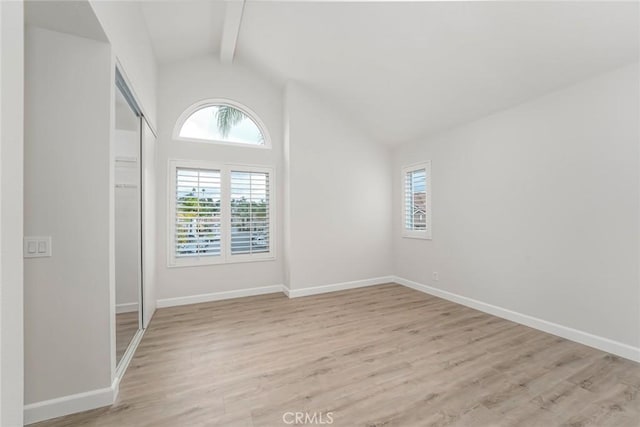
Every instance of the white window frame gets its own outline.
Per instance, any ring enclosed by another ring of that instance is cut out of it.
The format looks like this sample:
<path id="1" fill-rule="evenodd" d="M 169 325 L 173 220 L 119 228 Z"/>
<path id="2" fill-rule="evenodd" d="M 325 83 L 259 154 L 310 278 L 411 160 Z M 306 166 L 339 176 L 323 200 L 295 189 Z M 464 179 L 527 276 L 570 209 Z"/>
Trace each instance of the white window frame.
<path id="1" fill-rule="evenodd" d="M 276 248 L 275 220 L 276 188 L 275 181 L 276 177 L 273 168 L 263 166 L 236 164 L 226 164 L 203 161 L 170 159 L 168 167 L 168 204 L 167 227 L 168 231 L 167 246 L 167 267 L 185 267 L 275 260 Z M 222 248 L 220 256 L 197 257 L 176 257 L 175 249 L 176 187 L 176 173 L 177 168 L 189 168 L 211 170 L 219 170 L 221 178 L 221 244 Z M 269 173 L 269 251 L 252 254 L 242 254 L 232 255 L 231 250 L 231 171 L 236 172 L 246 172 Z"/>
<path id="2" fill-rule="evenodd" d="M 432 192 L 431 187 L 431 160 L 403 167 L 402 172 L 400 186 L 401 184 L 401 198 L 402 214 L 401 219 L 402 233 L 402 237 L 407 238 L 432 240 L 432 207 L 431 196 Z M 409 230 L 406 228 L 407 208 L 405 201 L 406 201 L 406 186 L 405 181 L 407 173 L 425 169 L 426 191 L 426 230 Z"/>
<path id="3" fill-rule="evenodd" d="M 244 105 L 236 101 L 224 98 L 212 98 L 199 101 L 188 107 L 179 117 L 173 131 L 173 140 L 179 142 L 183 141 L 210 144 L 235 146 L 236 147 L 245 147 L 257 149 L 272 149 L 271 140 L 266 127 L 257 114 Z M 255 123 L 263 136 L 264 144 L 256 144 L 219 140 L 180 137 L 180 132 L 187 119 L 194 113 L 199 110 L 208 106 L 214 105 L 229 105 L 241 111 Z"/>

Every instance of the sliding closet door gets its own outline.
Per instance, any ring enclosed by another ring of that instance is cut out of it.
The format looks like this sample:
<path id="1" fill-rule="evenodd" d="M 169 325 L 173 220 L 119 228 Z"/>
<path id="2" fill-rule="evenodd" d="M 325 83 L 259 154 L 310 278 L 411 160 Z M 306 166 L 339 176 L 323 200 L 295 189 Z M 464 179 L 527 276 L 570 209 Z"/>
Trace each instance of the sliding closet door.
<path id="1" fill-rule="evenodd" d="M 142 120 L 142 160 L 143 173 L 142 178 L 143 196 L 142 213 L 143 239 L 143 279 L 144 283 L 143 302 L 143 327 L 146 328 L 156 308 L 156 299 L 155 288 L 156 278 L 155 276 L 156 254 L 155 250 L 157 245 L 156 238 L 156 197 L 155 178 L 157 159 L 157 155 L 156 136 L 144 118 Z"/>
<path id="2" fill-rule="evenodd" d="M 115 263 L 116 329 L 116 363 L 119 364 L 141 326 L 142 271 L 141 224 L 141 148 L 142 119 L 136 104 L 130 98 L 130 93 L 119 80 L 116 84 L 115 94 L 116 102 L 114 138 L 114 174 L 115 188 L 114 192 L 115 214 Z"/>

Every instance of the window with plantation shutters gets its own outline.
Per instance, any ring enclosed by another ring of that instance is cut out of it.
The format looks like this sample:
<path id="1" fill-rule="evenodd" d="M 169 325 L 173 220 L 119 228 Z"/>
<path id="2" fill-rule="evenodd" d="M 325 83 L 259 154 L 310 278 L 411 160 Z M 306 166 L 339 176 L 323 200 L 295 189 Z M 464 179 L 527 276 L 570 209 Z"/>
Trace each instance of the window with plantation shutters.
<path id="1" fill-rule="evenodd" d="M 273 183 L 273 172 L 268 168 L 212 164 L 207 162 L 191 161 L 170 161 L 171 192 L 170 251 L 168 262 L 169 266 L 179 266 L 200 265 L 273 259 L 273 195 L 271 191 Z"/>
<path id="2" fill-rule="evenodd" d="M 175 215 L 175 254 L 176 258 L 191 257 L 220 257 L 222 248 L 221 243 L 221 170 L 212 170 L 188 168 L 176 168 Z"/>
<path id="3" fill-rule="evenodd" d="M 236 171 L 231 170 L 231 204 L 231 255 L 269 252 L 270 244 L 269 188 L 269 173 L 264 172 Z"/>
<path id="4" fill-rule="evenodd" d="M 402 172 L 403 196 L 403 236 L 407 237 L 431 239 L 431 207 L 430 162 L 403 168 Z"/>

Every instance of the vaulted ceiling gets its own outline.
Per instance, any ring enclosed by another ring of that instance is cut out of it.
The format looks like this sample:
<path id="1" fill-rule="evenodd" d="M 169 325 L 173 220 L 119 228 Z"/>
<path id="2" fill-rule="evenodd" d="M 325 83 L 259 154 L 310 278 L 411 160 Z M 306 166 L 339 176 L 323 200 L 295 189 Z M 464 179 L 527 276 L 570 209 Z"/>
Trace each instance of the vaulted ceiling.
<path id="1" fill-rule="evenodd" d="M 638 60 L 639 43 L 638 2 L 279 2 L 247 0 L 241 8 L 234 59 L 283 82 L 293 80 L 307 84 L 377 141 L 392 144 L 410 140 L 490 114 L 582 79 Z M 243 2 L 183 1 L 145 1 L 142 6 L 158 61 L 164 64 L 204 55 L 220 56 L 221 46 L 229 48 L 229 21 L 235 19 L 229 12 Z"/>

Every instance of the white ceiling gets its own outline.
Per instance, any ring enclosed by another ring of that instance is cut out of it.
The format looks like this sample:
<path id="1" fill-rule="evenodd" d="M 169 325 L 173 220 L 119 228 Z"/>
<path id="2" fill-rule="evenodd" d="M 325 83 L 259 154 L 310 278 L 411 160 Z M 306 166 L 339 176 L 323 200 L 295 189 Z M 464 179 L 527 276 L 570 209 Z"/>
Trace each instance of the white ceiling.
<path id="1" fill-rule="evenodd" d="M 224 19 L 225 5 L 223 1 L 185 0 L 150 0 L 141 3 L 142 10 L 158 61 L 161 64 L 208 54 L 218 54 L 221 40 L 221 31 Z"/>
<path id="2" fill-rule="evenodd" d="M 484 116 L 592 75 L 638 60 L 639 41 L 638 2 L 375 2 L 371 3 L 246 1 L 236 49 L 236 59 L 283 81 L 291 79 L 306 83 L 378 141 L 392 144 L 406 141 Z M 142 5 L 159 62 L 164 63 L 193 56 L 218 54 L 224 18 L 224 2 L 150 1 Z"/>

